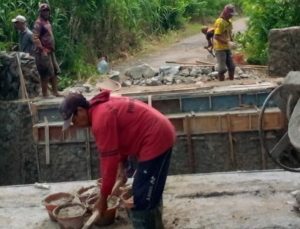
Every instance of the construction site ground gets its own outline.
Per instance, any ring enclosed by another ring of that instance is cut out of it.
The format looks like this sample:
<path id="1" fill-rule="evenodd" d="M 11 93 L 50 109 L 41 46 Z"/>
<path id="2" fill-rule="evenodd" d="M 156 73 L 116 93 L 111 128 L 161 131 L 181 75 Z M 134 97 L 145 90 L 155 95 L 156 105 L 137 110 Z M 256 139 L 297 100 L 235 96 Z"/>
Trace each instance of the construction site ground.
<path id="1" fill-rule="evenodd" d="M 215 65 L 216 61 L 208 51 L 203 48 L 207 43 L 205 36 L 200 33 L 184 39 L 168 47 L 163 48 L 155 52 L 136 57 L 130 57 L 113 65 L 112 68 L 120 72 L 121 80 L 124 75 L 125 71 L 130 67 L 145 63 L 155 68 L 158 68 L 162 66 L 171 66 L 178 65 L 187 66 L 191 65 L 192 66 L 198 63 L 211 63 Z M 268 77 L 268 68 L 244 68 L 240 66 L 245 71 L 250 73 L 250 75 L 259 77 L 252 77 L 248 79 L 237 79 L 233 81 L 226 80 L 222 82 L 216 80 L 204 82 L 199 82 L 192 84 L 165 85 L 155 86 L 138 86 L 136 85 L 128 87 L 123 87 L 117 92 L 120 94 L 147 93 L 157 93 L 167 91 L 185 91 L 189 90 L 191 91 L 200 89 L 211 89 L 209 88 L 237 85 L 253 85 L 268 82 L 277 84 L 281 82 L 282 78 Z M 245 31 L 246 27 L 247 18 L 240 18 L 233 21 L 234 32 L 241 32 Z M 172 63 L 166 63 L 168 62 L 174 62 Z"/>
<path id="2" fill-rule="evenodd" d="M 163 218 L 166 229 L 198 229 L 202 228 L 213 229 L 255 229 L 284 229 L 291 228 L 295 229 L 300 228 L 300 218 L 298 212 L 292 208 L 296 198 L 291 194 L 300 188 L 300 183 L 299 174 L 277 170 L 275 171 L 262 171 L 185 175 L 169 176 L 167 182 L 164 194 L 164 199 Z M 58 224 L 50 221 L 46 210 L 41 201 L 49 194 L 57 192 L 68 192 L 75 193 L 81 186 L 88 186 L 97 182 L 95 181 L 79 181 L 75 182 L 51 183 L 49 190 L 41 189 L 37 188 L 33 185 L 5 186 L 0 187 L 0 229 L 19 229 L 23 228 L 30 229 L 52 229 L 59 228 Z M 133 227 L 130 224 L 125 210 L 120 210 L 117 215 L 115 223 L 105 228 L 128 229 Z M 98 227 L 93 226 L 94 229 Z"/>
<path id="3" fill-rule="evenodd" d="M 247 228 L 267 229 L 300 228 L 300 218 L 298 212 L 293 209 L 295 198 L 292 193 L 300 188 L 299 174 L 279 170 L 277 171 L 261 171 L 201 174 L 169 176 L 164 194 L 163 220 L 167 229 L 179 228 L 188 229 L 222 229 Z M 46 229 L 59 228 L 58 224 L 50 221 L 42 201 L 47 195 L 57 192 L 74 192 L 83 186 L 94 185 L 96 181 L 76 181 L 72 182 L 51 183 L 49 190 L 37 188 L 33 185 L 0 186 L 0 229 L 18 229 L 25 228 Z M 193 63 L 198 60 L 209 62 L 208 52 L 203 47 L 206 43 L 205 38 L 201 33 L 181 41 L 166 49 L 159 52 L 136 59 L 130 59 L 112 68 L 123 73 L 127 67 L 140 63 L 146 63 L 154 67 L 158 67 L 169 61 Z M 216 81 L 206 82 L 202 84 L 147 87 L 134 87 L 122 88 L 120 93 L 125 94 L 136 92 L 145 93 L 178 90 L 193 90 L 199 88 L 207 88 L 219 86 L 258 84 L 265 81 L 278 81 L 278 79 L 270 79 L 263 74 L 261 78 L 220 82 Z M 132 228 L 124 210 L 120 210 L 113 225 L 105 228 Z M 245 27 L 245 19 L 242 18 L 234 22 L 234 28 L 238 31 L 243 31 Z"/>

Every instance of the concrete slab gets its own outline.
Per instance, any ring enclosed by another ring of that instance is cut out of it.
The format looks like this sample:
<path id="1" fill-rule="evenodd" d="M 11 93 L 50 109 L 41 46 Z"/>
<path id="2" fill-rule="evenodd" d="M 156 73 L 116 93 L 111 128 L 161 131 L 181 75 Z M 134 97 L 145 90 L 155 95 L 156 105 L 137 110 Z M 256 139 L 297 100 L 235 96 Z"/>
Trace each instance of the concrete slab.
<path id="1" fill-rule="evenodd" d="M 164 221 L 167 229 L 176 228 L 184 228 L 188 229 L 195 228 L 228 228 L 232 229 L 237 228 L 300 228 L 300 218 L 297 212 L 293 211 L 293 203 L 295 199 L 290 192 L 300 189 L 300 183 L 299 174 L 276 170 L 278 171 L 222 173 L 170 176 L 169 175 L 164 195 Z M 41 203 L 42 199 L 49 194 L 60 191 L 74 192 L 82 186 L 92 185 L 96 181 L 79 181 L 77 182 L 52 183 L 50 190 L 35 189 L 34 185 L 10 186 L 4 186 L 0 187 L 0 228 L 8 228 L 12 229 L 27 228 L 44 229 L 59 228 L 57 224 L 50 221 L 46 211 Z M 106 228 L 131 228 L 125 213 L 123 209 L 118 216 L 115 224 Z"/>

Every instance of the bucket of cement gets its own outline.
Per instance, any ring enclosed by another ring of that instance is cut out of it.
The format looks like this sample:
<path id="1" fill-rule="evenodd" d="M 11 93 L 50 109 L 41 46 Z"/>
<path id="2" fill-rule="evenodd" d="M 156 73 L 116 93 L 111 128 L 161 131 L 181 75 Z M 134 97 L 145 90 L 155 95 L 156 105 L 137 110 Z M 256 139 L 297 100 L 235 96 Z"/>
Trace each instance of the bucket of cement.
<path id="1" fill-rule="evenodd" d="M 96 195 L 100 192 L 99 187 L 95 185 L 90 185 L 92 186 L 84 187 L 80 188 L 76 193 L 76 194 L 80 200 L 81 202 L 81 203 L 85 204 L 85 203 L 87 199 Z"/>
<path id="2" fill-rule="evenodd" d="M 96 84 L 96 87 L 102 90 L 106 89 L 107 90 L 113 91 L 117 91 L 121 89 L 121 84 L 119 82 L 109 79 L 105 79 L 105 80 Z"/>
<path id="3" fill-rule="evenodd" d="M 107 201 L 107 209 L 102 217 L 97 221 L 94 223 L 98 226 L 107 226 L 114 223 L 116 214 L 117 213 L 117 209 L 119 205 L 120 200 L 119 197 L 115 196 L 110 196 Z M 97 201 L 99 197 L 95 197 L 87 200 L 87 205 L 88 211 L 92 211 L 94 207 L 94 206 Z"/>
<path id="4" fill-rule="evenodd" d="M 56 219 L 54 215 L 53 214 L 53 210 L 57 207 L 72 202 L 75 196 L 69 193 L 59 192 L 60 193 L 55 193 L 47 196 L 43 201 L 43 204 L 46 208 L 48 212 L 49 216 L 52 221 L 56 221 Z"/>
<path id="5" fill-rule="evenodd" d="M 134 207 L 134 203 L 133 198 L 132 189 L 131 187 L 127 187 L 127 189 L 124 189 L 123 192 L 120 197 L 122 205 L 127 209 L 130 209 Z"/>
<path id="6" fill-rule="evenodd" d="M 100 189 L 102 185 L 102 178 L 100 178 L 96 180 L 98 181 L 96 182 Z"/>
<path id="7" fill-rule="evenodd" d="M 242 53 L 234 53 L 232 56 L 232 58 L 235 64 L 240 65 L 245 64 L 244 54 Z"/>
<path id="8" fill-rule="evenodd" d="M 61 228 L 66 229 L 81 229 L 84 223 L 84 216 L 86 212 L 86 210 L 85 206 L 79 203 L 69 203 L 57 207 L 53 210 L 53 214 L 54 216 L 57 220 Z"/>
<path id="9" fill-rule="evenodd" d="M 99 193 L 98 195 L 90 196 L 86 201 L 86 205 L 87 211 L 88 213 L 92 213 L 94 208 L 95 204 L 99 198 Z"/>

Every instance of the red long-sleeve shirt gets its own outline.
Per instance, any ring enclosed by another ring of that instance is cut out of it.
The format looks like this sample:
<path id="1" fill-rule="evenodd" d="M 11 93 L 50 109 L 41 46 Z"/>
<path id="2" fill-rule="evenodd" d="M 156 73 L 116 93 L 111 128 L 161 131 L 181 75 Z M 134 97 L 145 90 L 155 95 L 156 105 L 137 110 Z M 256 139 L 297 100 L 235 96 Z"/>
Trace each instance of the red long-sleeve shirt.
<path id="1" fill-rule="evenodd" d="M 144 103 L 127 97 L 110 97 L 109 91 L 103 91 L 90 101 L 89 117 L 91 124 L 97 147 L 100 152 L 100 161 L 102 184 L 101 193 L 106 196 L 110 194 L 116 179 L 119 161 L 126 159 L 128 155 L 133 155 L 137 157 L 138 161 L 145 161 L 150 160 L 160 155 L 173 146 L 175 139 L 175 129 L 168 119 L 158 111 Z"/>

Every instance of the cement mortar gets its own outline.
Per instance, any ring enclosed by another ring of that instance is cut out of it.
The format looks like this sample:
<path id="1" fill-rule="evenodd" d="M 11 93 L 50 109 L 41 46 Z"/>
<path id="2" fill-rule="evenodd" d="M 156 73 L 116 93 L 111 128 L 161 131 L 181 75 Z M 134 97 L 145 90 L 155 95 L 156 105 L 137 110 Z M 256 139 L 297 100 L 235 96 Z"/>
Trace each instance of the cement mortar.
<path id="1" fill-rule="evenodd" d="M 176 144 L 174 147 L 169 173 L 171 175 L 198 173 L 223 172 L 227 171 L 271 169 L 278 168 L 267 155 L 265 155 L 266 167 L 263 169 L 262 160 L 262 153 L 258 136 L 258 132 L 250 132 L 246 133 L 236 133 L 232 136 L 234 140 L 233 147 L 233 153 L 235 160 L 232 162 L 229 147 L 228 134 L 211 134 L 192 136 L 192 149 L 195 158 L 191 161 L 188 151 L 187 137 L 178 137 Z M 91 143 L 89 154 L 85 143 L 68 143 L 64 144 L 50 145 L 50 164 L 46 166 L 45 149 L 45 145 L 39 145 L 38 149 L 40 172 L 40 182 L 55 182 L 94 179 L 99 178 L 98 161 L 98 152 L 94 143 Z M 273 134 L 273 138 L 269 142 L 270 146 L 274 145 L 278 141 L 279 137 Z M 192 170 L 194 164 L 195 171 Z M 90 153 L 90 159 L 88 156 Z"/>
<path id="2" fill-rule="evenodd" d="M 168 177 L 164 192 L 163 211 L 163 217 L 164 225 L 166 229 L 258 229 L 298 229 L 300 224 L 299 214 L 293 210 L 293 206 L 295 199 L 291 193 L 300 188 L 299 174 L 282 171 L 269 171 L 255 172 L 216 173 L 173 176 Z M 50 183 L 50 190 L 39 189 L 32 185 L 14 186 L 0 187 L 0 228 L 19 229 L 19 228 L 34 229 L 50 229 L 59 228 L 58 224 L 51 221 L 44 206 L 40 203 L 48 194 L 65 191 L 74 194 L 79 188 L 93 185 L 97 182 L 93 180 L 91 181 L 84 181 L 56 183 Z M 114 224 L 104 228 L 123 229 L 131 229 L 132 226 L 124 209 L 120 207 Z M 99 229 L 99 227 L 93 226 L 93 229 Z"/>
<path id="3" fill-rule="evenodd" d="M 32 134 L 32 124 L 27 102 L 0 102 L 0 126 L 1 130 L 0 135 L 0 150 L 1 154 L 0 169 L 1 174 L 0 181 L 0 185 L 5 185 L 31 183 L 38 181 L 43 182 L 52 182 L 96 179 L 99 177 L 98 162 L 98 152 L 94 143 L 92 141 L 88 152 L 85 142 L 81 143 L 50 144 L 50 164 L 46 165 L 45 145 L 35 145 Z M 176 144 L 174 147 L 169 174 L 180 174 L 218 172 L 240 170 L 257 170 L 262 169 L 262 157 L 259 140 L 257 132 L 250 132 L 246 133 L 237 133 L 233 134 L 233 150 L 235 161 L 231 160 L 229 145 L 229 138 L 228 134 L 212 134 L 192 136 L 192 152 L 195 158 L 191 161 L 188 151 L 187 137 L 178 137 Z M 270 146 L 274 145 L 280 138 L 272 133 L 273 138 L 269 142 Z M 267 168 L 277 168 L 266 155 Z M 38 154 L 38 164 L 36 159 Z"/>
<path id="4" fill-rule="evenodd" d="M 211 134 L 195 136 L 192 140 L 192 145 L 194 156 L 195 173 L 222 172 L 240 170 L 250 170 L 271 169 L 278 168 L 268 156 L 264 154 L 266 162 L 266 168 L 262 168 L 262 153 L 259 140 L 258 132 L 248 132 L 246 133 L 236 133 L 232 135 L 233 139 L 233 152 L 235 159 L 233 162 L 231 159 L 229 145 L 228 134 Z M 175 146 L 171 163 L 170 174 L 183 174 L 192 173 L 187 147 L 187 142 L 186 137 L 179 137 Z M 281 136 L 273 135 L 273 138 L 267 141 L 270 147 L 274 146 Z"/>
<path id="5" fill-rule="evenodd" d="M 39 177 L 41 182 L 51 182 L 64 181 L 85 180 L 99 177 L 98 176 L 98 163 L 90 163 L 94 161 L 98 162 L 97 155 L 97 151 L 91 151 L 92 159 L 89 159 L 85 144 L 83 143 L 73 143 L 71 144 L 64 144 L 50 145 L 50 164 L 46 164 L 45 146 L 41 145 L 38 146 L 39 163 L 40 169 L 40 173 Z M 92 177 L 90 177 L 88 169 L 89 164 L 93 170 Z"/>

